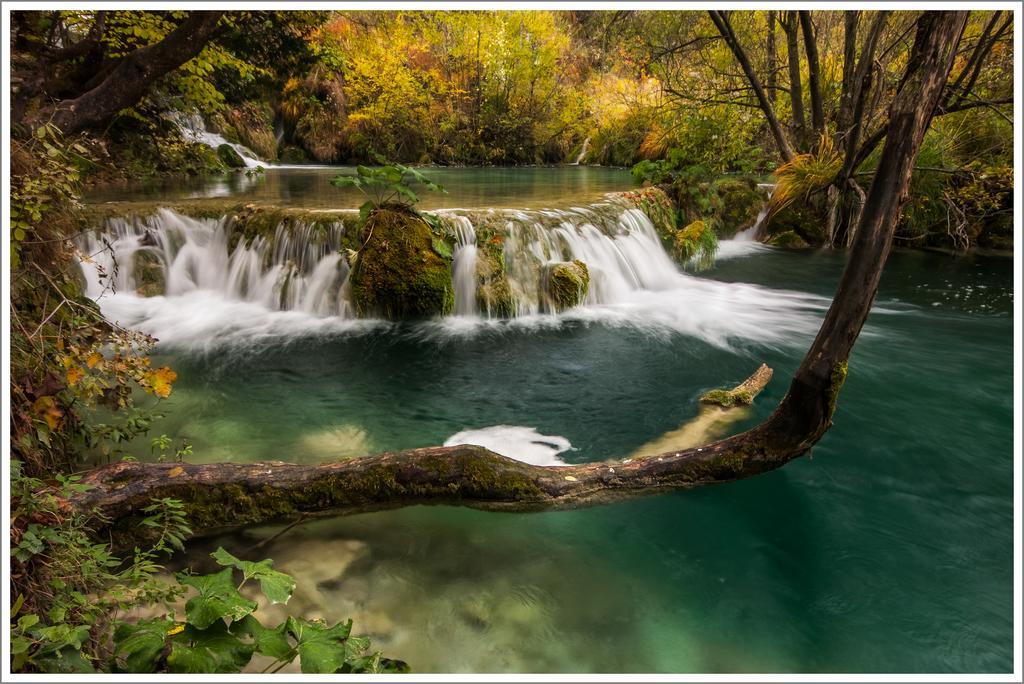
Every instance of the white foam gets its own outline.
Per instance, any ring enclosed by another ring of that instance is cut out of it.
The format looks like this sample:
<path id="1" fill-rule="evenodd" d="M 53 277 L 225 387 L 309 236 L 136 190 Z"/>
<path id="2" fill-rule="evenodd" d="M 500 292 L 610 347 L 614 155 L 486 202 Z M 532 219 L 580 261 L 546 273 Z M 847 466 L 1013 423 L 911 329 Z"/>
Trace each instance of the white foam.
<path id="1" fill-rule="evenodd" d="M 534 428 L 519 426 L 497 425 L 479 429 L 464 430 L 453 435 L 444 442 L 444 446 L 453 446 L 463 444 L 481 446 L 501 455 L 529 464 L 541 466 L 555 466 L 568 464 L 557 455 L 573 448 L 570 441 L 564 437 L 543 435 Z"/>

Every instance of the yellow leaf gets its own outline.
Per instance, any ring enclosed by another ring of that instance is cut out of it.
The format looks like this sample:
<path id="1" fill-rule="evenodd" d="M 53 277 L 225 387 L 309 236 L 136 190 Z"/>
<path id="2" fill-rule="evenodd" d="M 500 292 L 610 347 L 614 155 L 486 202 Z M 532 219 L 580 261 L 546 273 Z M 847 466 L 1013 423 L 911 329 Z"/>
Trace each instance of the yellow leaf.
<path id="1" fill-rule="evenodd" d="M 162 398 L 166 398 L 171 393 L 172 383 L 176 380 L 177 375 L 173 370 L 166 366 L 156 370 L 149 374 L 149 384 L 154 394 Z"/>
<path id="2" fill-rule="evenodd" d="M 86 364 L 89 368 L 93 368 L 103 360 L 102 355 L 97 352 L 93 352 L 88 356 L 86 360 Z"/>
<path id="3" fill-rule="evenodd" d="M 72 366 L 67 371 L 66 376 L 69 386 L 74 386 L 81 380 L 84 375 L 84 370 L 79 366 Z"/>
<path id="4" fill-rule="evenodd" d="M 37 416 L 44 420 L 51 430 L 56 429 L 59 425 L 63 416 L 63 412 L 56 404 L 54 397 L 50 396 L 43 396 L 36 399 L 33 405 L 33 409 Z"/>
<path id="5" fill-rule="evenodd" d="M 180 475 L 184 472 L 184 468 L 180 466 L 177 466 L 168 471 L 168 477 L 175 477 Z"/>

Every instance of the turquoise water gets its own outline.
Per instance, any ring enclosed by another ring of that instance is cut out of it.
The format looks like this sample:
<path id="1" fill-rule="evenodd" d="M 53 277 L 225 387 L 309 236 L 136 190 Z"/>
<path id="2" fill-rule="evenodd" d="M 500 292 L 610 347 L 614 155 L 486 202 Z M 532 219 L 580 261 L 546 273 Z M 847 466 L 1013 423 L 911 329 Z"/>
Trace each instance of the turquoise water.
<path id="1" fill-rule="evenodd" d="M 1012 670 L 1012 261 L 896 252 L 887 267 L 878 306 L 855 348 L 833 428 L 807 458 L 747 481 L 575 511 L 538 514 L 496 514 L 445 507 L 421 507 L 305 523 L 258 550 L 252 545 L 275 529 L 250 530 L 195 543 L 188 560 L 198 566 L 217 543 L 242 556 L 269 557 L 300 581 L 289 610 L 334 620 L 350 617 L 389 656 L 406 659 L 417 672 L 1007 672 Z M 440 443 L 459 430 L 504 424 L 525 426 L 568 438 L 576 449 L 561 455 L 572 462 L 624 455 L 696 415 L 698 395 L 709 388 L 739 382 L 764 360 L 777 374 L 738 430 L 765 417 L 782 395 L 810 339 L 805 335 L 769 346 L 747 340 L 714 346 L 700 337 L 576 320 L 548 327 L 487 327 L 465 335 L 425 335 L 422 325 L 269 341 L 242 349 L 162 355 L 180 374 L 160 431 L 192 439 L 197 460 L 311 460 Z M 843 255 L 764 250 L 722 261 L 706 277 L 831 296 Z"/>
<path id="2" fill-rule="evenodd" d="M 496 207 L 537 208 L 555 205 L 564 207 L 567 197 L 580 204 L 599 199 L 604 193 L 628 189 L 635 184 L 628 170 L 615 168 L 580 166 L 558 166 L 554 167 L 495 167 L 491 168 L 429 167 L 420 169 L 428 178 L 444 187 L 444 194 L 413 186 L 420 198 L 419 209 Z M 221 175 L 113 184 L 95 188 L 86 195 L 86 201 L 92 203 L 138 200 L 167 201 L 200 198 L 233 197 L 245 201 L 295 207 L 339 209 L 357 207 L 366 199 L 358 190 L 333 186 L 330 181 L 340 174 L 355 174 L 352 167 L 292 167 L 288 168 L 268 168 L 264 174 L 251 176 L 238 171 Z"/>

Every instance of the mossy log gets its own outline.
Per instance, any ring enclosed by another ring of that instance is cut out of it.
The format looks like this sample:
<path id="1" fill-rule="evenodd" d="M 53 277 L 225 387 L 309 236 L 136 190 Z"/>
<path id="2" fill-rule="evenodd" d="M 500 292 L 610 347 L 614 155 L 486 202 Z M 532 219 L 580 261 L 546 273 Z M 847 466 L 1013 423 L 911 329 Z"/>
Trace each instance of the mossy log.
<path id="1" fill-rule="evenodd" d="M 760 428 L 705 446 L 654 455 L 554 467 L 530 465 L 473 445 L 425 448 L 354 458 L 315 466 L 280 462 L 199 464 L 119 462 L 90 471 L 81 481 L 91 487 L 72 502 L 79 508 L 94 512 L 109 525 L 122 529 L 132 529 L 141 509 L 155 498 L 172 497 L 184 501 L 190 525 L 197 535 L 231 527 L 286 520 L 299 516 L 350 514 L 417 504 L 449 504 L 496 511 L 536 511 L 580 507 L 646 494 L 731 481 L 776 468 L 798 455 L 774 448 Z M 763 364 L 742 386 L 754 397 L 771 379 L 771 370 Z"/>

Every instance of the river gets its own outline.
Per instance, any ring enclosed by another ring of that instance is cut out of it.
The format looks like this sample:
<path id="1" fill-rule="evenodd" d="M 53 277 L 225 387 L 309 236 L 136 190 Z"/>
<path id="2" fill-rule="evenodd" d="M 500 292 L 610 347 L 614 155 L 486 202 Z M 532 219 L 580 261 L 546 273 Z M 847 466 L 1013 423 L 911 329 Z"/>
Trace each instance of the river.
<path id="1" fill-rule="evenodd" d="M 531 514 L 487 513 L 448 507 L 420 507 L 304 523 L 256 550 L 253 545 L 278 531 L 269 526 L 193 543 L 183 562 L 203 569 L 205 554 L 220 544 L 241 557 L 269 557 L 299 582 L 287 612 L 354 622 L 386 655 L 407 660 L 416 672 L 1004 672 L 1012 671 L 1013 373 L 1012 260 L 896 250 L 888 263 L 875 309 L 855 349 L 832 429 L 809 456 L 751 480 L 574 511 Z M 436 444 L 470 429 L 511 447 L 537 441 L 554 445 L 546 458 L 574 463 L 624 455 L 695 416 L 701 392 L 741 381 L 763 361 L 777 374 L 736 430 L 763 420 L 781 398 L 816 329 L 843 266 L 843 253 L 789 251 L 725 242 L 715 268 L 699 274 L 663 273 L 664 255 L 642 242 L 642 226 L 624 237 L 594 236 L 581 250 L 636 237 L 638 247 L 621 260 L 638 278 L 558 317 L 529 311 L 510 321 L 489 320 L 479 312 L 423 323 L 386 324 L 326 317 L 313 311 L 276 311 L 201 288 L 149 300 L 124 293 L 99 297 L 109 315 L 161 337 L 155 361 L 172 365 L 180 376 L 155 431 L 191 440 L 197 461 L 277 459 L 304 462 Z M 577 207 L 630 184 L 624 171 L 573 167 L 557 169 L 441 169 L 436 176 L 451 192 L 425 207 Z M 274 170 L 237 191 L 214 184 L 94 193 L 92 201 L 233 193 L 274 203 L 339 207 L 324 170 Z"/>

